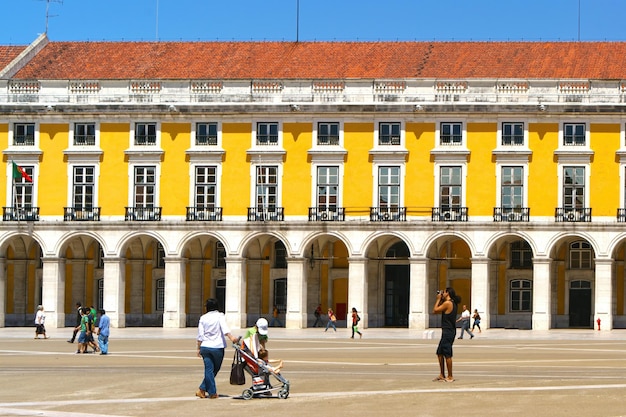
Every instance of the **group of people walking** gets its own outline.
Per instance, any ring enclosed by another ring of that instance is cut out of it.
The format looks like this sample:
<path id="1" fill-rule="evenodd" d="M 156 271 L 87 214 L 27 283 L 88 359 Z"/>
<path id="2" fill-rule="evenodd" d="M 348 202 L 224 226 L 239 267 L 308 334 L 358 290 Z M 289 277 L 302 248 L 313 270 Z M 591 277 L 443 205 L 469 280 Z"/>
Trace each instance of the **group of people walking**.
<path id="1" fill-rule="evenodd" d="M 78 345 L 76 354 L 92 353 L 99 353 L 102 355 L 107 355 L 108 351 L 110 328 L 110 320 L 104 309 L 100 309 L 98 313 L 94 307 L 83 307 L 80 302 L 76 302 L 76 320 L 74 329 L 71 338 L 66 341 L 72 344 L 77 339 Z M 98 338 L 97 345 L 94 337 L 95 334 Z M 88 350 L 91 346 L 91 351 Z"/>

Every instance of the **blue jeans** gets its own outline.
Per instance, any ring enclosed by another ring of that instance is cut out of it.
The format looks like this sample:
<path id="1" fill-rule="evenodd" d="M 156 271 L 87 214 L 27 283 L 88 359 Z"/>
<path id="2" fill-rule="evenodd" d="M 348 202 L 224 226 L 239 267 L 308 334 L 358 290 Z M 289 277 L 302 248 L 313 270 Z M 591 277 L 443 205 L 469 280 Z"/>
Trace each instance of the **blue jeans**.
<path id="1" fill-rule="evenodd" d="M 462 339 L 465 331 L 466 332 L 471 336 L 472 339 L 474 337 L 473 333 L 470 331 L 469 324 L 469 320 L 463 320 L 461 326 L 461 334 L 459 338 Z"/>
<path id="2" fill-rule="evenodd" d="M 327 331 L 330 325 L 331 326 L 334 328 L 335 332 L 337 331 L 336 327 L 335 322 L 330 319 L 329 319 L 326 326 L 325 331 Z"/>
<path id="3" fill-rule="evenodd" d="M 215 377 L 218 373 L 222 364 L 224 356 L 224 348 L 214 348 L 200 347 L 200 354 L 203 359 L 204 365 L 204 378 L 199 387 L 201 390 L 205 391 L 210 395 L 217 393 L 216 388 Z"/>
<path id="4" fill-rule="evenodd" d="M 99 333 L 98 338 L 98 342 L 101 352 L 101 354 L 105 354 L 105 356 L 108 352 L 108 346 L 109 336 L 105 336 Z"/>

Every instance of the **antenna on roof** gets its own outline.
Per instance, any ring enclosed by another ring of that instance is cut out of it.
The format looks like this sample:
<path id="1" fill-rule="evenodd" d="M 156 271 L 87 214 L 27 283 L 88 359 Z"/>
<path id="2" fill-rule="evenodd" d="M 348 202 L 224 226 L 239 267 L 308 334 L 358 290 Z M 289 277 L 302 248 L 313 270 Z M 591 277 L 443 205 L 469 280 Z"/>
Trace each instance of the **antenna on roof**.
<path id="1" fill-rule="evenodd" d="M 299 42 L 299 2 L 300 4 L 299 0 L 297 0 L 296 20 L 296 43 Z"/>
<path id="2" fill-rule="evenodd" d="M 578 42 L 580 42 L 580 34 L 581 16 L 581 0 L 578 0 Z"/>
<path id="3" fill-rule="evenodd" d="M 50 3 L 53 2 L 62 4 L 63 2 L 63 0 L 45 0 L 46 2 L 46 6 L 45 25 L 45 33 L 47 36 L 48 30 L 48 22 L 50 17 L 54 17 L 58 15 L 50 15 L 49 12 Z"/>

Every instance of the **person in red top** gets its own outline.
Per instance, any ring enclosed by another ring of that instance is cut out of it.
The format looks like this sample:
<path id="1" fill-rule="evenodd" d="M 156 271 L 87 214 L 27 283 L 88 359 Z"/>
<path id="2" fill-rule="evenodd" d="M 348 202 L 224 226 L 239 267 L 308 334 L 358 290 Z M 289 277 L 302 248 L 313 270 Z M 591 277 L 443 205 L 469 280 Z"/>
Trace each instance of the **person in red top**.
<path id="1" fill-rule="evenodd" d="M 352 307 L 352 334 L 351 338 L 354 338 L 355 333 L 359 334 L 359 337 L 362 338 L 362 334 L 358 329 L 358 324 L 360 320 L 360 317 L 357 312 L 356 308 Z"/>

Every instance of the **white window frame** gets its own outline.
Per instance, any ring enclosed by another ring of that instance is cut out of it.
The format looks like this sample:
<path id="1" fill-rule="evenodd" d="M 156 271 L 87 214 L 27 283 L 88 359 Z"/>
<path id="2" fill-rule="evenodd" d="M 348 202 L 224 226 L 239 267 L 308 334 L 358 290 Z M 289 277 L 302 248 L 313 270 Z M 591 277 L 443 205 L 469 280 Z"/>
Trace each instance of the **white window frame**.
<path id="1" fill-rule="evenodd" d="M 130 140 L 130 148 L 136 151 L 140 149 L 152 149 L 161 148 L 161 122 L 153 120 L 139 120 L 131 123 Z M 135 142 L 136 137 L 135 137 L 137 126 L 141 124 L 155 124 L 156 136 L 154 144 L 138 145 Z"/>
<path id="2" fill-rule="evenodd" d="M 453 119 L 442 119 L 436 121 L 435 132 L 436 141 L 436 146 L 439 150 L 446 149 L 456 150 L 461 149 L 467 149 L 467 126 L 465 120 Z M 441 128 L 442 124 L 461 124 L 461 143 L 457 144 L 442 144 L 441 139 Z"/>
<path id="3" fill-rule="evenodd" d="M 29 148 L 27 149 L 39 148 L 40 142 L 40 123 L 33 121 L 13 121 L 9 123 L 8 141 L 8 145 L 9 149 L 16 149 L 14 150 Z M 15 125 L 34 125 L 34 145 L 14 145 L 15 129 Z"/>
<path id="4" fill-rule="evenodd" d="M 467 179 L 467 162 L 449 161 L 445 162 L 441 162 L 435 163 L 434 169 L 435 171 L 435 191 L 434 193 L 435 199 L 433 207 L 441 208 L 441 197 L 440 193 L 441 177 L 441 168 L 449 166 L 461 166 L 461 177 L 462 183 L 461 202 L 460 207 L 466 207 Z"/>
<path id="5" fill-rule="evenodd" d="M 221 207 L 221 187 L 222 165 L 218 163 L 213 163 L 212 161 L 208 161 L 204 163 L 198 162 L 191 163 L 190 166 L 189 173 L 191 181 L 190 180 L 189 197 L 189 207 L 196 207 L 195 181 L 196 169 L 198 167 L 215 167 L 216 171 L 216 186 L 215 207 Z"/>
<path id="6" fill-rule="evenodd" d="M 254 163 L 250 165 L 250 207 L 257 209 L 256 194 L 256 183 L 257 167 L 266 166 L 273 166 L 277 167 L 277 198 L 276 207 L 282 207 L 283 169 L 283 163 L 278 163 L 271 161 L 261 163 Z"/>
<path id="7" fill-rule="evenodd" d="M 502 171 L 503 167 L 521 167 L 523 170 L 523 198 L 522 207 L 528 207 L 528 191 L 529 171 L 528 164 L 524 163 L 522 164 L 514 162 L 502 162 L 498 161 L 496 164 L 496 200 L 495 207 L 502 207 L 501 203 L 502 201 Z"/>
<path id="8" fill-rule="evenodd" d="M 579 151 L 590 151 L 590 122 L 587 120 L 572 120 L 570 121 L 563 121 L 559 123 L 558 150 L 561 151 L 568 151 L 572 152 Z M 585 145 L 579 145 L 571 144 L 567 145 L 564 143 L 565 137 L 565 125 L 585 125 Z"/>
<path id="9" fill-rule="evenodd" d="M 78 120 L 79 121 L 74 121 L 69 124 L 69 142 L 68 147 L 75 150 L 82 149 L 100 148 L 100 123 L 95 121 L 89 120 L 84 121 Z M 95 129 L 95 145 L 75 145 L 75 137 L 76 135 L 75 128 L 77 124 L 82 124 L 86 125 L 89 124 L 93 124 Z"/>
<path id="10" fill-rule="evenodd" d="M 505 149 L 513 151 L 516 150 L 528 150 L 528 124 L 524 121 L 512 119 L 499 119 L 497 127 L 497 149 Z M 504 124 L 521 124 L 523 129 L 523 142 L 521 145 L 509 144 L 511 145 L 503 144 L 503 136 L 504 138 L 503 130 Z"/>
<path id="11" fill-rule="evenodd" d="M 334 147 L 338 146 L 343 148 L 344 142 L 344 126 L 343 121 L 336 120 L 330 119 L 314 119 L 313 122 L 313 133 L 312 131 L 313 148 L 320 148 L 325 149 Z M 338 145 L 320 145 L 318 138 L 319 133 L 318 131 L 320 123 L 333 124 L 338 124 L 339 132 L 339 138 Z"/>
<path id="12" fill-rule="evenodd" d="M 138 161 L 129 164 L 128 171 L 128 176 L 129 180 L 128 183 L 131 188 L 128 197 L 128 207 L 135 207 L 135 180 L 134 176 L 136 167 L 140 167 L 153 166 L 155 169 L 155 190 L 154 207 L 161 207 L 160 201 L 161 167 L 160 163 L 156 163 L 148 161 L 142 162 Z"/>
<path id="13" fill-rule="evenodd" d="M 222 122 L 215 120 L 195 120 L 191 122 L 191 139 L 190 147 L 192 148 L 209 149 L 222 148 Z M 217 128 L 217 145 L 201 145 L 197 144 L 197 124 L 216 124 Z"/>
<path id="14" fill-rule="evenodd" d="M 100 166 L 98 163 L 90 162 L 77 162 L 73 161 L 68 164 L 67 177 L 72 180 L 68 181 L 67 196 L 67 207 L 73 207 L 74 168 L 79 167 L 90 166 L 94 168 L 94 187 L 93 208 L 98 207 L 99 185 L 100 170 Z"/>
<path id="15" fill-rule="evenodd" d="M 272 120 L 264 119 L 262 120 L 253 120 L 252 127 L 251 148 L 259 148 L 282 149 L 283 147 L 283 125 L 282 121 L 276 120 Z M 271 124 L 277 124 L 278 133 L 277 144 L 257 144 L 257 128 L 260 123 Z"/>
<path id="16" fill-rule="evenodd" d="M 316 162 L 312 164 L 311 174 L 313 179 L 312 185 L 311 196 L 311 207 L 318 208 L 317 197 L 317 185 L 318 187 L 317 178 L 318 168 L 323 167 L 338 167 L 338 184 L 337 205 L 336 203 L 337 208 L 343 207 L 343 181 L 344 167 L 342 163 L 338 163 L 335 161 L 332 162 Z"/>
<path id="17" fill-rule="evenodd" d="M 13 207 L 13 168 L 12 161 L 20 167 L 31 166 L 33 167 L 32 176 L 33 181 L 32 190 L 32 207 L 38 207 L 38 171 L 39 165 L 36 161 L 23 160 L 23 161 L 11 158 L 9 158 L 6 165 L 6 203 L 6 207 Z"/>
<path id="18" fill-rule="evenodd" d="M 380 198 L 379 193 L 379 169 L 382 167 L 399 167 L 399 177 L 400 179 L 398 208 L 404 207 L 405 201 L 406 173 L 406 165 L 403 163 L 388 161 L 386 162 L 377 162 L 372 165 L 372 174 L 374 181 L 374 185 L 372 207 L 380 208 L 379 202 Z"/>
<path id="19" fill-rule="evenodd" d="M 375 120 L 374 129 L 374 148 L 383 148 L 404 149 L 406 148 L 405 143 L 406 132 L 405 131 L 405 123 L 403 120 L 391 119 L 381 119 Z M 380 144 L 380 124 L 400 124 L 400 142 L 397 146 L 390 143 L 386 144 Z"/>
<path id="20" fill-rule="evenodd" d="M 570 163 L 559 163 L 557 167 L 558 171 L 557 175 L 559 187 L 558 190 L 558 207 L 565 207 L 564 202 L 564 195 L 563 191 L 564 187 L 564 168 L 567 167 L 575 167 L 573 168 L 583 167 L 585 170 L 584 207 L 589 209 L 590 205 L 590 184 L 591 168 L 590 164 Z"/>

